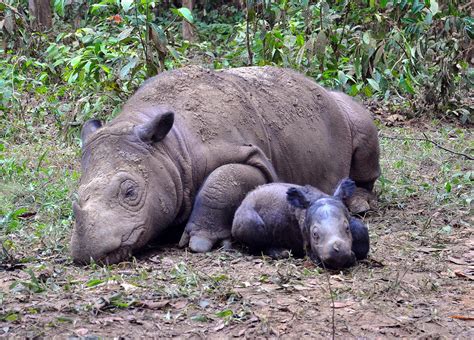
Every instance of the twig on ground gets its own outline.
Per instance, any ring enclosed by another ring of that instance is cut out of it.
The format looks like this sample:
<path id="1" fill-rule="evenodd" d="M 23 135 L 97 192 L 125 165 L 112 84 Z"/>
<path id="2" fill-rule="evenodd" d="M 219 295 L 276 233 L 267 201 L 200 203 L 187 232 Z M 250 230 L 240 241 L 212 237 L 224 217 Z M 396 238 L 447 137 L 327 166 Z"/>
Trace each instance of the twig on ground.
<path id="1" fill-rule="evenodd" d="M 330 279 L 328 271 L 323 261 L 321 261 L 321 263 L 325 272 L 326 280 L 327 278 L 328 287 L 331 299 L 332 305 L 332 321 L 331 319 L 332 325 L 332 339 L 334 340 L 335 338 L 335 303 L 332 288 L 330 283 Z"/>
<path id="2" fill-rule="evenodd" d="M 464 153 L 454 151 L 454 150 L 449 149 L 430 139 L 429 139 L 425 133 L 423 133 L 424 138 L 401 137 L 395 136 L 388 136 L 381 134 L 380 135 L 381 138 L 389 139 L 394 140 L 398 140 L 405 141 L 403 140 L 424 141 L 429 142 L 431 143 L 437 147 L 441 149 L 450 153 L 465 157 L 466 159 L 470 160 L 474 160 L 474 157 L 471 156 Z"/>

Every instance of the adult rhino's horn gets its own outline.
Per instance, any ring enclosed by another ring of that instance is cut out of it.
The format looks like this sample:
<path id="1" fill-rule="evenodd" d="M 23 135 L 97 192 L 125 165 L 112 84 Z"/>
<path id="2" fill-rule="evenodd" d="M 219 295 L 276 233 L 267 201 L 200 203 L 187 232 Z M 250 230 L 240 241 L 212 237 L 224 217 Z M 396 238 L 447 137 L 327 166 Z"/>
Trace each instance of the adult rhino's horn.
<path id="1" fill-rule="evenodd" d="M 157 142 L 165 138 L 165 137 L 171 129 L 173 125 L 174 121 L 174 113 L 170 111 L 165 112 L 157 115 L 149 121 L 143 124 L 136 127 L 136 131 L 137 135 L 142 141 L 146 143 L 150 143 Z"/>
<path id="2" fill-rule="evenodd" d="M 84 124 L 81 131 L 81 139 L 83 147 L 86 143 L 86 141 L 94 132 L 102 127 L 102 123 L 98 120 L 94 119 L 90 119 L 85 123 Z"/>

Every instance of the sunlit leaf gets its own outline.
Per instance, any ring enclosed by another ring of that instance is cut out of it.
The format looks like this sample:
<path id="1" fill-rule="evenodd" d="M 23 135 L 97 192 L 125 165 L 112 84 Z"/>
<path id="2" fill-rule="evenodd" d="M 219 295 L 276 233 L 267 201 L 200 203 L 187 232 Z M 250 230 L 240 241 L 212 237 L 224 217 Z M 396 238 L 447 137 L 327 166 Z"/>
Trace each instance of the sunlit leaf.
<path id="1" fill-rule="evenodd" d="M 128 10 L 132 7 L 134 0 L 121 0 L 121 5 L 124 11 L 124 12 L 128 12 Z"/>
<path id="2" fill-rule="evenodd" d="M 224 310 L 216 313 L 216 317 L 217 316 L 221 318 L 228 318 L 232 316 L 233 315 L 233 311 L 228 309 L 229 310 Z"/>
<path id="3" fill-rule="evenodd" d="M 370 78 L 366 80 L 368 81 L 368 82 L 372 88 L 376 91 L 380 91 L 380 88 L 378 83 L 373 79 Z"/>
<path id="4" fill-rule="evenodd" d="M 430 11 L 433 17 L 438 13 L 439 13 L 439 5 L 437 1 L 435 0 L 431 0 L 429 1 Z"/>
<path id="5" fill-rule="evenodd" d="M 171 9 L 172 12 L 177 15 L 181 17 L 187 21 L 187 22 L 192 23 L 194 21 L 192 13 L 188 8 L 182 7 L 178 9 Z"/>
<path id="6" fill-rule="evenodd" d="M 120 71 L 120 78 L 123 79 L 127 77 L 130 72 L 136 65 L 138 61 L 138 57 L 134 57 L 130 59 L 130 60 Z"/>
<path id="7" fill-rule="evenodd" d="M 77 56 L 72 59 L 71 59 L 70 63 L 73 68 L 76 68 L 78 64 L 79 64 L 82 59 L 82 55 L 79 55 Z"/>
<path id="8" fill-rule="evenodd" d="M 61 17 L 64 16 L 65 0 L 54 0 L 54 8 L 57 14 L 61 16 Z"/>
<path id="9" fill-rule="evenodd" d="M 452 186 L 450 182 L 446 182 L 445 185 L 445 189 L 447 193 L 450 193 L 452 189 Z"/>
<path id="10" fill-rule="evenodd" d="M 86 284 L 87 287 L 93 287 L 105 282 L 104 280 L 98 279 L 93 279 L 89 280 Z"/>
<path id="11" fill-rule="evenodd" d="M 370 32 L 366 31 L 368 32 L 364 32 L 362 38 L 363 42 L 367 45 L 371 44 L 370 43 Z"/>
<path id="12" fill-rule="evenodd" d="M 134 29 L 134 27 L 130 27 L 124 30 L 119 34 L 117 38 L 119 42 L 120 42 L 128 38 Z"/>

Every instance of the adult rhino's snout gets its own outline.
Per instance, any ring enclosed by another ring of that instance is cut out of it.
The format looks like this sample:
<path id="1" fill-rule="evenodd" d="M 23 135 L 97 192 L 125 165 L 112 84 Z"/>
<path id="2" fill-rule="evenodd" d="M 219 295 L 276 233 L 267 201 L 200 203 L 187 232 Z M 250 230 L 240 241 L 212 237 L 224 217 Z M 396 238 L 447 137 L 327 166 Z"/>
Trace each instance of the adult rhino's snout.
<path id="1" fill-rule="evenodd" d="M 95 220 L 94 215 L 85 209 L 77 202 L 73 202 L 73 210 L 76 222 L 73 231 L 71 241 L 71 251 L 74 262 L 78 264 L 87 264 L 93 261 L 98 262 L 111 263 L 118 262 L 127 256 L 129 251 L 127 248 L 120 249 L 122 242 L 121 236 L 115 235 L 110 230 L 110 226 L 99 223 Z"/>

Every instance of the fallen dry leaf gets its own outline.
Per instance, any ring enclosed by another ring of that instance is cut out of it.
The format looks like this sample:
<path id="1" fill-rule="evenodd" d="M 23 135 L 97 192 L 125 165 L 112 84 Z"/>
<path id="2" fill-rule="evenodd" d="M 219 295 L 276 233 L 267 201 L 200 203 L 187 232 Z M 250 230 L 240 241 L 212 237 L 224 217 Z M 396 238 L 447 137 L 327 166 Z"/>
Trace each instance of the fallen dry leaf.
<path id="1" fill-rule="evenodd" d="M 385 116 L 385 120 L 391 123 L 393 123 L 397 121 L 405 121 L 406 119 L 407 118 L 402 115 L 398 114 L 393 114 L 386 117 Z"/>
<path id="2" fill-rule="evenodd" d="M 171 303 L 171 307 L 172 306 L 177 309 L 181 309 L 187 306 L 188 302 L 187 300 L 181 300 Z"/>
<path id="3" fill-rule="evenodd" d="M 89 330 L 86 328 L 81 328 L 74 330 L 74 332 L 77 336 L 82 337 L 86 335 L 87 333 L 88 335 Z"/>
<path id="4" fill-rule="evenodd" d="M 126 282 L 122 283 L 119 285 L 127 292 L 133 291 L 137 289 L 138 289 L 138 287 L 134 285 L 126 283 Z"/>
<path id="5" fill-rule="evenodd" d="M 144 300 L 146 301 L 139 301 L 135 303 L 136 306 L 149 309 L 161 309 L 169 305 L 171 301 L 167 300 L 155 301 L 148 300 Z"/>
<path id="6" fill-rule="evenodd" d="M 344 308 L 352 305 L 356 302 L 352 301 L 335 301 L 334 304 L 334 308 L 338 309 L 339 308 Z M 331 306 L 332 308 L 332 304 L 331 302 Z"/>
<path id="7" fill-rule="evenodd" d="M 221 321 L 215 328 L 214 326 L 214 331 L 218 331 L 224 328 L 225 326 L 225 322 Z"/>
<path id="8" fill-rule="evenodd" d="M 453 315 L 449 316 L 450 318 L 462 320 L 466 321 L 470 321 L 474 320 L 474 316 L 470 316 L 456 315 Z"/>
<path id="9" fill-rule="evenodd" d="M 116 322 L 121 322 L 125 321 L 124 319 L 120 317 L 113 316 L 111 317 L 105 317 L 97 320 L 93 323 L 105 325 L 112 324 Z"/>
<path id="10" fill-rule="evenodd" d="M 464 260 L 456 258 L 449 256 L 448 255 L 448 260 L 453 263 L 460 265 L 465 265 L 467 264 Z"/>
<path id="11" fill-rule="evenodd" d="M 420 247 L 415 250 L 425 253 L 435 252 L 442 251 L 443 249 L 428 247 Z"/>
<path id="12" fill-rule="evenodd" d="M 26 212 L 17 216 L 19 217 L 17 218 L 23 219 L 27 219 L 32 217 L 36 215 L 38 213 L 34 212 Z"/>
<path id="13" fill-rule="evenodd" d="M 459 271 L 455 271 L 454 274 L 459 277 L 464 278 L 468 278 L 466 279 L 473 280 L 474 282 L 474 275 L 464 273 L 464 272 L 457 270 Z"/>

